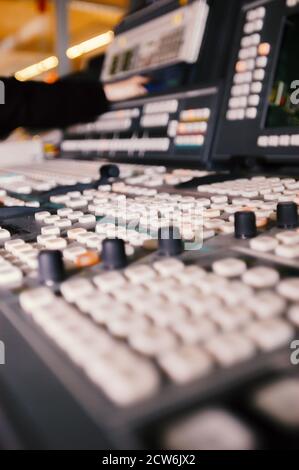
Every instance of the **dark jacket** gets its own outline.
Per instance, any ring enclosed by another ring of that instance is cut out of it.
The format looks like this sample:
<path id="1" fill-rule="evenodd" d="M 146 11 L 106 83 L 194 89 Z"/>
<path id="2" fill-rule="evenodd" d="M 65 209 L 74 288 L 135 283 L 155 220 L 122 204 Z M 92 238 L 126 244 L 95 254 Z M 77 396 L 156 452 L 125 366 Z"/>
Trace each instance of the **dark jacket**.
<path id="1" fill-rule="evenodd" d="M 97 81 L 86 78 L 79 80 L 65 79 L 52 84 L 31 81 L 25 82 L 20 82 L 13 78 L 0 78 L 4 82 L 5 90 L 5 104 L 0 104 L 0 138 L 4 138 L 13 130 L 18 127 L 23 127 L 39 129 L 58 127 L 62 128 L 75 123 L 93 120 L 96 116 L 105 112 L 108 108 L 108 103 L 101 85 Z"/>

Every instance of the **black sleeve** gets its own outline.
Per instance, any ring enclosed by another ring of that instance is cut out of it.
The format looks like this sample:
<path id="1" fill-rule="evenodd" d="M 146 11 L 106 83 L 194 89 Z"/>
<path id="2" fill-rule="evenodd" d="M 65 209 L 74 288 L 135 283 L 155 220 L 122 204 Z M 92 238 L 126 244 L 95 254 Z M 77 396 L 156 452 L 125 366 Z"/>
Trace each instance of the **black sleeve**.
<path id="1" fill-rule="evenodd" d="M 63 127 L 80 122 L 85 122 L 93 119 L 98 115 L 108 110 L 108 103 L 103 89 L 99 82 L 88 78 L 78 81 L 74 81 L 67 79 L 59 81 L 54 84 L 47 84 L 39 82 L 20 82 L 13 78 L 3 78 L 0 80 L 4 83 L 5 91 L 5 104 L 0 104 L 0 135 L 3 136 L 18 127 L 36 128 L 40 129 L 44 128 Z"/>

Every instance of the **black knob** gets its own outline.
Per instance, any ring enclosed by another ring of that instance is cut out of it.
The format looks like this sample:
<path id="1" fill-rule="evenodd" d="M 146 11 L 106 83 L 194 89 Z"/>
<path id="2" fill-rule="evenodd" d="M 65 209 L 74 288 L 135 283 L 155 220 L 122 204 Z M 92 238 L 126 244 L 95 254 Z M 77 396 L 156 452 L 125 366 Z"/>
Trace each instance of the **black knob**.
<path id="1" fill-rule="evenodd" d="M 101 180 L 103 179 L 107 180 L 110 178 L 118 178 L 120 174 L 120 171 L 118 166 L 114 164 L 106 164 L 102 166 L 101 167 L 99 171 L 100 171 Z"/>
<path id="2" fill-rule="evenodd" d="M 38 259 L 39 277 L 40 281 L 46 284 L 54 284 L 63 281 L 65 277 L 65 272 L 63 260 L 62 252 L 58 250 L 44 250 L 39 253 Z"/>
<path id="3" fill-rule="evenodd" d="M 102 261 L 105 269 L 120 269 L 126 267 L 127 263 L 127 258 L 125 250 L 125 242 L 121 239 L 115 238 L 111 239 L 107 238 L 103 241 L 102 248 Z"/>
<path id="4" fill-rule="evenodd" d="M 235 237 L 239 239 L 247 239 L 254 238 L 257 234 L 256 217 L 254 212 L 248 211 L 241 211 L 235 213 Z"/>
<path id="5" fill-rule="evenodd" d="M 298 225 L 298 207 L 296 203 L 294 202 L 282 202 L 277 204 L 277 226 L 280 228 L 289 229 L 296 228 Z"/>
<path id="6" fill-rule="evenodd" d="M 163 256 L 175 256 L 180 254 L 184 251 L 184 247 L 180 232 L 177 227 L 164 227 L 159 229 L 158 235 L 159 245 L 159 254 Z"/>

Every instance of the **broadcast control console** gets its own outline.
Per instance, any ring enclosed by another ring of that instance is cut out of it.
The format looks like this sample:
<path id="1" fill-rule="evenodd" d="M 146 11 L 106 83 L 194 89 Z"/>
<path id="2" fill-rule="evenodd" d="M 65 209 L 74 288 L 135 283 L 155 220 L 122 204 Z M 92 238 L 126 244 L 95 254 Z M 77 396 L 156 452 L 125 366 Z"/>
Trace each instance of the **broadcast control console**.
<path id="1" fill-rule="evenodd" d="M 28 165 L 15 165 L 0 169 L 0 338 L 5 345 L 6 364 L 0 366 L 0 381 L 7 418 L 15 438 L 5 446 L 33 448 L 220 450 L 298 448 L 299 418 L 298 408 L 299 268 L 299 178 L 286 168 L 296 161 L 297 107 L 291 101 L 290 80 L 294 75 L 290 39 L 295 38 L 299 3 L 294 1 L 272 0 L 243 5 L 227 80 L 222 86 L 200 86 L 115 104 L 111 110 L 91 123 L 82 123 L 66 130 L 58 158 Z M 195 2 L 184 8 L 203 6 L 208 2 Z M 119 44 L 115 44 L 107 59 L 117 53 Z"/>

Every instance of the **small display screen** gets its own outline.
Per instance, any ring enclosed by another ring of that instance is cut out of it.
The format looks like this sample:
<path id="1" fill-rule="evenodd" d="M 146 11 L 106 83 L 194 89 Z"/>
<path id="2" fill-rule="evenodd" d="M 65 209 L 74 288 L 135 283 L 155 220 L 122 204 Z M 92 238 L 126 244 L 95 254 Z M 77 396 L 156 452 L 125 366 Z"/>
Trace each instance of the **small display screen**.
<path id="1" fill-rule="evenodd" d="M 269 98 L 269 107 L 266 122 L 266 128 L 273 128 L 294 127 L 299 126 L 299 59 L 298 54 L 299 32 L 299 14 L 287 17 L 284 31 L 283 38 L 273 85 L 271 94 Z"/>

